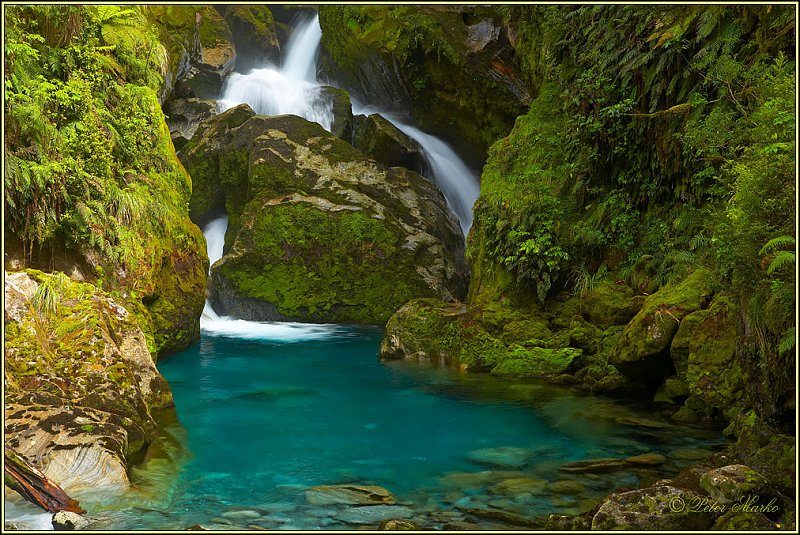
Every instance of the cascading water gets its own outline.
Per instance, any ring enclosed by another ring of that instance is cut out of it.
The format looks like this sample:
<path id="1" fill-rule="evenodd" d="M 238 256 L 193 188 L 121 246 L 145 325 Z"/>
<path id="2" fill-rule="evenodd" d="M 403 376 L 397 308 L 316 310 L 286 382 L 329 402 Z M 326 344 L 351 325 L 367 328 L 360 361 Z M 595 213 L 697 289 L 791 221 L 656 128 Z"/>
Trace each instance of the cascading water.
<path id="1" fill-rule="evenodd" d="M 226 79 L 218 105 L 221 112 L 243 103 L 249 104 L 257 114 L 266 115 L 293 114 L 318 123 L 329 132 L 333 121 L 333 109 L 331 101 L 316 82 L 316 58 L 321 36 L 318 16 L 300 24 L 293 34 L 287 46 L 287 56 L 281 69 L 271 66 L 252 70 L 246 74 L 235 72 Z"/>
<path id="2" fill-rule="evenodd" d="M 327 99 L 316 80 L 316 60 L 322 35 L 317 16 L 299 25 L 288 42 L 286 58 L 280 71 L 270 67 L 255 69 L 246 74 L 234 73 L 226 80 L 218 107 L 223 111 L 241 103 L 248 103 L 256 113 L 265 115 L 294 114 L 318 123 L 329 132 L 333 121 L 332 102 Z M 477 174 L 469 168 L 448 145 L 439 139 L 403 122 L 394 114 L 374 109 L 371 113 L 379 113 L 407 135 L 419 142 L 430 171 L 430 177 L 443 193 L 451 209 L 458 216 L 465 238 L 472 223 L 472 207 L 479 194 L 479 184 Z M 354 103 L 354 113 L 362 113 L 370 108 L 360 108 Z"/>
<path id="3" fill-rule="evenodd" d="M 418 142 L 422 148 L 423 155 L 430 170 L 430 177 L 443 193 L 449 206 L 458 217 L 465 239 L 472 224 L 473 216 L 472 212 L 473 206 L 480 193 L 478 177 L 458 156 L 451 147 L 441 140 L 414 127 L 404 123 L 391 114 L 383 113 L 384 117 L 405 134 Z"/>

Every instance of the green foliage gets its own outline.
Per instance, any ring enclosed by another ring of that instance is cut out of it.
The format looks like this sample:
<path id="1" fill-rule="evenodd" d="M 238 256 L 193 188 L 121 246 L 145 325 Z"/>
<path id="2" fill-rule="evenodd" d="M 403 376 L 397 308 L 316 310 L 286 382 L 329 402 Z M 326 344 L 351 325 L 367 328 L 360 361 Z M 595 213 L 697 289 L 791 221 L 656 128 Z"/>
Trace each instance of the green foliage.
<path id="1" fill-rule="evenodd" d="M 16 5 L 8 7 L 6 20 L 7 40 L 5 81 L 5 234 L 21 246 L 27 263 L 52 270 L 54 257 L 77 257 L 94 269 L 98 284 L 127 296 L 129 290 L 145 297 L 166 281 L 156 276 L 163 263 L 195 255 L 204 248 L 197 228 L 190 230 L 186 204 L 190 193 L 190 179 L 176 158 L 155 91 L 160 88 L 163 49 L 152 26 L 145 20 L 139 7 L 99 6 Z M 189 235 L 192 240 L 176 243 L 172 236 Z"/>
<path id="2" fill-rule="evenodd" d="M 31 300 L 31 304 L 38 313 L 48 315 L 55 313 L 65 290 L 70 280 L 64 273 L 59 272 L 48 278 L 39 285 Z"/>

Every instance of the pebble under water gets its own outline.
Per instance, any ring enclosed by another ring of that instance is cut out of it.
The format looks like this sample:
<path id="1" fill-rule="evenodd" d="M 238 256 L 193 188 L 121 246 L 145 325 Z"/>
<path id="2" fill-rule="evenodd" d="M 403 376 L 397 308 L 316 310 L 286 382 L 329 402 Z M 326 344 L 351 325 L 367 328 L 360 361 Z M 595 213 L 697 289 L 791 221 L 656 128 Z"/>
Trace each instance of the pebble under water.
<path id="1" fill-rule="evenodd" d="M 308 326 L 309 339 L 303 339 L 301 325 L 289 341 L 233 338 L 204 333 L 200 344 L 157 365 L 172 387 L 176 411 L 163 419 L 164 430 L 144 461 L 132 470 L 133 489 L 120 496 L 77 495 L 101 529 L 183 529 L 196 523 L 212 529 L 351 529 L 376 526 L 382 519 L 405 518 L 428 529 L 526 529 L 515 522 L 550 513 L 575 514 L 589 509 L 614 488 L 634 486 L 673 474 L 723 441 L 718 430 L 675 426 L 653 405 L 637 406 L 535 382 L 508 381 L 485 375 L 404 362 L 381 362 L 376 358 L 382 332 L 378 329 L 334 326 Z M 397 506 L 311 505 L 304 491 L 312 486 L 345 483 L 383 486 L 397 496 Z M 637 466 L 607 474 L 571 474 L 558 470 L 565 461 L 638 455 L 647 452 L 664 453 L 669 461 L 657 467 Z M 502 517 L 477 511 L 503 511 Z"/>

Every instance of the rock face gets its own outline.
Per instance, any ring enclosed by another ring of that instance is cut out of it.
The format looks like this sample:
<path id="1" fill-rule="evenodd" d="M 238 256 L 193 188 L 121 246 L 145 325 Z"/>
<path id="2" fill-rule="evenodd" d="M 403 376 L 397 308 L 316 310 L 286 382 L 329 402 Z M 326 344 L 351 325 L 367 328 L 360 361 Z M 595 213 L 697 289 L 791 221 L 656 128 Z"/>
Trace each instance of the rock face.
<path id="1" fill-rule="evenodd" d="M 217 8 L 223 16 L 231 31 L 233 41 L 236 51 L 236 68 L 238 72 L 245 73 L 249 70 L 256 67 L 262 67 L 266 64 L 280 65 L 280 46 L 273 17 L 269 8 L 263 5 L 216 5 Z"/>
<path id="2" fill-rule="evenodd" d="M 161 101 L 166 102 L 173 91 L 178 98 L 218 98 L 224 77 L 235 69 L 236 53 L 231 30 L 221 14 L 211 5 L 150 5 L 145 12 L 148 17 L 158 28 L 167 52 L 167 61 L 164 72 L 164 85 L 161 95 Z"/>
<path id="3" fill-rule="evenodd" d="M 7 444 L 68 492 L 95 487 L 123 489 L 128 485 L 125 458 L 142 450 L 149 440 L 149 433 L 155 425 L 152 413 L 172 405 L 172 397 L 166 382 L 156 369 L 142 331 L 130 312 L 90 284 L 74 282 L 62 275 L 47 275 L 32 270 L 7 274 L 5 288 L 5 357 L 6 407 L 5 428 Z"/>
<path id="4" fill-rule="evenodd" d="M 229 220 L 224 257 L 212 268 L 211 298 L 216 311 L 250 320 L 292 320 L 322 322 L 384 323 L 395 310 L 414 296 L 436 296 L 449 301 L 465 296 L 467 271 L 463 256 L 463 237 L 440 192 L 427 179 L 405 169 L 384 167 L 364 158 L 363 154 L 315 124 L 295 116 L 257 117 L 249 107 L 243 104 L 204 122 L 180 156 L 195 184 L 189 212 L 197 218 L 223 199 Z"/>
<path id="5" fill-rule="evenodd" d="M 407 136 L 379 114 L 372 114 L 368 116 L 360 115 L 354 116 L 354 126 L 353 145 L 369 157 L 383 164 L 391 167 L 398 166 L 422 173 L 425 165 L 421 145 Z"/>
<path id="6" fill-rule="evenodd" d="M 192 98 L 185 99 L 176 99 L 171 101 L 165 105 L 165 113 L 167 117 L 167 124 L 176 150 L 180 150 L 193 136 L 200 122 L 217 113 L 217 105 L 215 100 L 207 100 Z"/>
<path id="7" fill-rule="evenodd" d="M 380 104 L 396 109 L 410 109 L 420 127 L 435 134 L 460 141 L 468 147 L 468 154 L 480 157 L 494 140 L 506 134 L 531 99 L 517 67 L 513 51 L 497 11 L 487 7 L 440 6 L 336 6 L 320 6 L 320 22 L 323 32 L 320 62 L 322 72 L 342 83 L 346 89 L 359 96 L 380 96 Z"/>

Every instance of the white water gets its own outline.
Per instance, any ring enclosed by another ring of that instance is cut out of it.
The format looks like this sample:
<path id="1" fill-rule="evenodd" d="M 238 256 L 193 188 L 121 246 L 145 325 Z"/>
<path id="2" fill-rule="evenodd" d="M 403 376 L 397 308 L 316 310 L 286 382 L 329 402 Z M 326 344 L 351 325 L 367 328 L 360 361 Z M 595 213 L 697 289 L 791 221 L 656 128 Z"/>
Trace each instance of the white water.
<path id="1" fill-rule="evenodd" d="M 336 325 L 320 324 L 308 324 L 289 322 L 255 322 L 238 319 L 227 316 L 219 316 L 214 310 L 210 302 L 206 300 L 200 320 L 201 331 L 218 336 L 230 337 L 240 339 L 292 342 L 327 338 L 340 332 L 340 328 Z M 209 260 L 212 267 L 223 255 L 225 234 L 227 230 L 228 220 L 226 216 L 222 216 L 208 223 L 203 230 L 206 240 Z"/>
<path id="2" fill-rule="evenodd" d="M 52 519 L 53 514 L 45 511 L 29 502 L 25 501 L 12 490 L 6 488 L 4 491 L 6 498 L 4 502 L 4 524 L 8 522 L 16 526 L 18 530 L 53 530 Z M 15 496 L 9 496 L 12 492 Z"/>
<path id="3" fill-rule="evenodd" d="M 333 121 L 332 102 L 324 97 L 316 80 L 316 61 L 322 36 L 318 16 L 297 26 L 287 45 L 287 56 L 280 71 L 271 66 L 252 70 L 246 74 L 234 73 L 226 80 L 219 106 L 222 111 L 242 103 L 247 103 L 260 115 L 294 114 L 318 123 L 330 132 Z M 437 138 L 401 121 L 397 115 L 387 112 L 360 106 L 353 102 L 353 113 L 379 113 L 407 135 L 417 141 L 421 146 L 430 171 L 430 177 L 443 193 L 449 206 L 458 218 L 465 238 L 471 226 L 473 205 L 479 194 L 478 175 L 462 161 L 449 145 Z"/>
<path id="4" fill-rule="evenodd" d="M 218 105 L 221 112 L 243 103 L 248 103 L 257 114 L 264 115 L 294 114 L 317 123 L 330 132 L 333 121 L 333 103 L 322 91 L 316 81 L 316 61 L 321 35 L 318 17 L 315 17 L 297 26 L 287 45 L 287 56 L 281 68 L 270 66 L 252 70 L 246 74 L 234 72 L 226 79 Z"/>
<path id="5" fill-rule="evenodd" d="M 473 216 L 473 206 L 479 195 L 480 191 L 478 177 L 458 156 L 449 145 L 441 140 L 414 127 L 401 122 L 390 114 L 382 115 L 405 134 L 418 142 L 422 148 L 423 154 L 432 174 L 432 179 L 445 196 L 448 204 L 459 220 L 465 239 L 472 224 Z"/>

